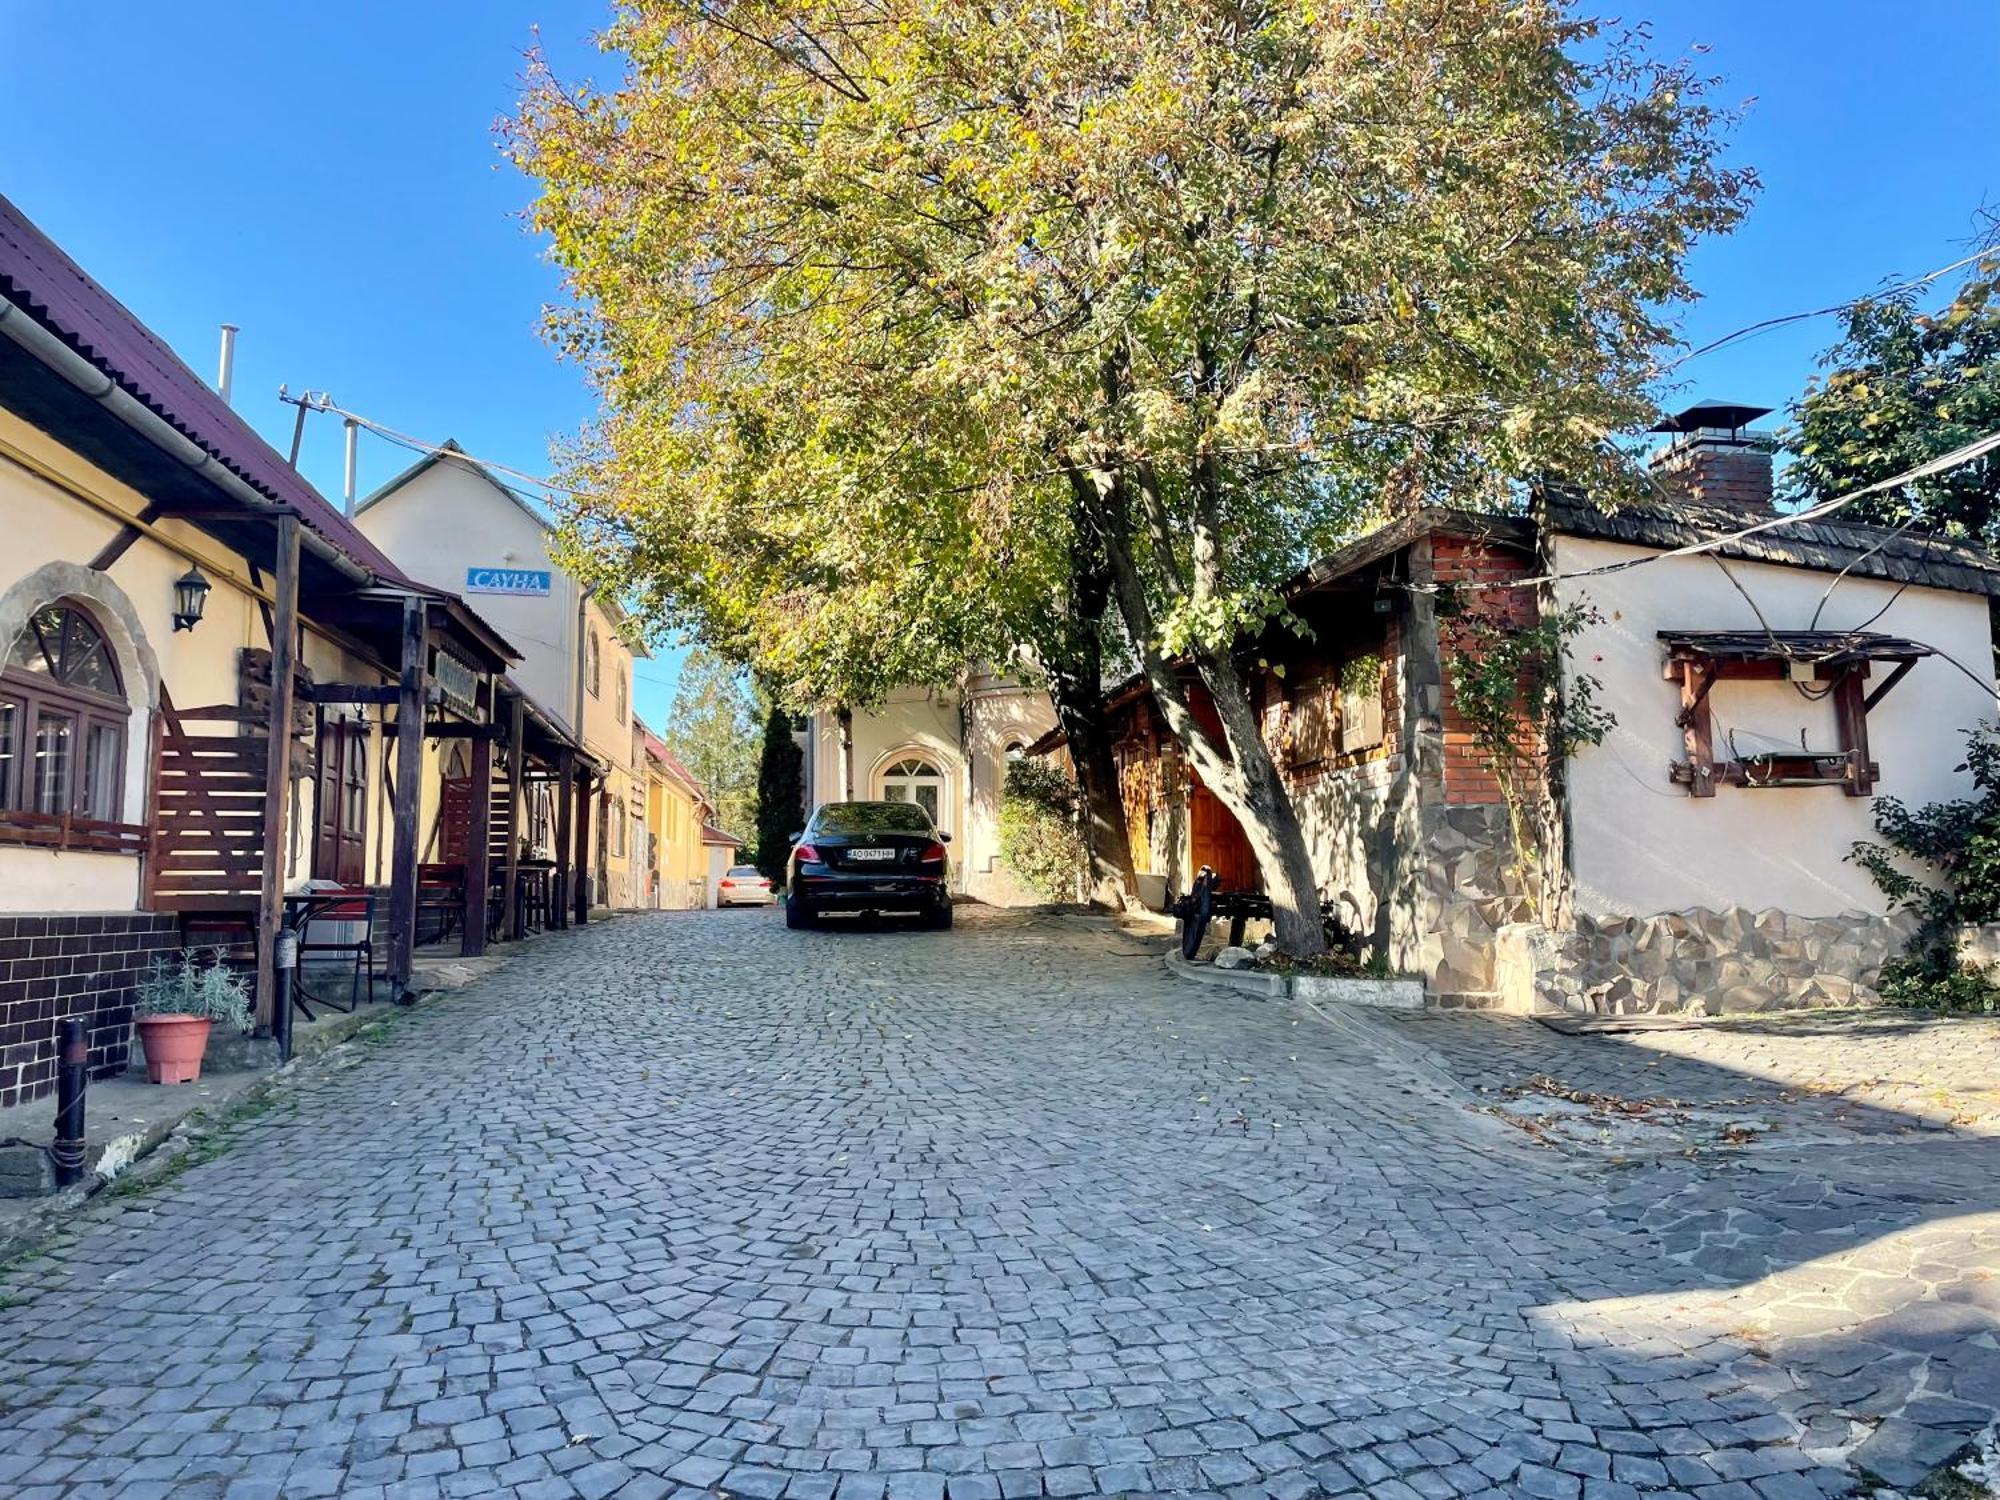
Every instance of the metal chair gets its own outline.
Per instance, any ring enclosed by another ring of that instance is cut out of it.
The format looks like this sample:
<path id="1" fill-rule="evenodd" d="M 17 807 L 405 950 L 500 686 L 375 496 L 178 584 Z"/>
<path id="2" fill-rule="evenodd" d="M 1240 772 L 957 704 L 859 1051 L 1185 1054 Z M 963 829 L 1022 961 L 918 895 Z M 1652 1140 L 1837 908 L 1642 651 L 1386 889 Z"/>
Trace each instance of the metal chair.
<path id="1" fill-rule="evenodd" d="M 298 951 L 302 964 L 308 955 L 316 953 L 352 954 L 355 965 L 348 1003 L 344 1008 L 320 995 L 307 995 L 302 981 L 299 986 L 300 998 L 352 1012 L 358 1005 L 364 973 L 366 978 L 369 1003 L 374 1004 L 377 973 L 372 939 L 377 897 L 368 887 L 355 885 L 327 892 L 325 901 L 312 903 L 300 920 Z M 360 938 L 313 939 L 316 924 L 360 924 Z"/>

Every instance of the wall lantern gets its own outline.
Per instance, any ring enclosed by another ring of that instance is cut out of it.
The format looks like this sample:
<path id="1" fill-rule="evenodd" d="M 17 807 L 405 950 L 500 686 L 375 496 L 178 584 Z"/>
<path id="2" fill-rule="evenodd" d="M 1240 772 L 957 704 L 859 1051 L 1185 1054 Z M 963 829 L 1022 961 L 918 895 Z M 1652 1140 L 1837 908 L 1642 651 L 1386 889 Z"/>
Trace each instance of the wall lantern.
<path id="1" fill-rule="evenodd" d="M 206 597 L 211 589 L 211 584 L 200 571 L 198 567 L 191 564 L 189 571 L 176 580 L 174 587 L 175 599 L 173 631 L 190 630 L 203 618 Z"/>

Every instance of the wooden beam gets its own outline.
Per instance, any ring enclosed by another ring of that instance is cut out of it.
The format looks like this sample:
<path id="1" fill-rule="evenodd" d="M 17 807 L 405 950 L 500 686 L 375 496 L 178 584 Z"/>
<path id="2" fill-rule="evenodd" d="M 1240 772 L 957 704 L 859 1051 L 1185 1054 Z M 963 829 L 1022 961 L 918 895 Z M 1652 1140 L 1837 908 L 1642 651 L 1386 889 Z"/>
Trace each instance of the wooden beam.
<path id="1" fill-rule="evenodd" d="M 575 756 L 573 751 L 565 749 L 559 753 L 556 781 L 555 885 L 552 895 L 552 921 L 556 928 L 567 928 L 570 924 L 569 914 L 572 907 L 571 883 L 572 819 L 574 805 L 573 786 L 575 775 Z"/>
<path id="2" fill-rule="evenodd" d="M 392 991 L 400 1002 L 406 998 L 412 970 L 415 940 L 423 736 L 411 733 L 397 739 L 390 892 L 390 972 Z M 403 601 L 400 651 L 401 665 L 397 711 L 399 723 L 421 724 L 424 708 L 426 633 L 422 600 L 408 595 Z"/>
<path id="3" fill-rule="evenodd" d="M 591 851 L 590 846 L 590 799 L 591 777 L 584 775 L 577 779 L 575 790 L 574 838 L 575 844 L 573 906 L 573 918 L 577 926 L 587 925 L 590 902 Z"/>
<path id="4" fill-rule="evenodd" d="M 498 740 L 503 732 L 500 726 L 488 724 L 471 724 L 460 721 L 434 720 L 424 723 L 423 738 L 464 740 L 473 742 Z M 398 730 L 396 724 L 385 725 L 385 731 L 393 738 L 397 736 Z"/>
<path id="5" fill-rule="evenodd" d="M 484 737 L 474 740 L 471 753 L 470 786 L 464 889 L 464 910 L 460 956 L 477 957 L 485 952 L 489 893 L 492 783 L 492 741 Z"/>
<path id="6" fill-rule="evenodd" d="M 259 907 L 256 1004 L 258 1028 L 268 1031 L 276 1019 L 275 949 L 282 920 L 289 802 L 300 561 L 300 524 L 297 516 L 285 515 L 276 520 L 275 598 L 271 685 L 264 788 L 262 880 Z"/>
<path id="7" fill-rule="evenodd" d="M 114 565 L 145 532 L 145 528 L 160 516 L 160 505 L 152 503 L 143 508 L 135 520 L 126 524 L 98 553 L 87 566 L 93 571 L 104 572 Z"/>
<path id="8" fill-rule="evenodd" d="M 1839 728 L 1841 747 L 1850 757 L 1851 773 L 1842 787 L 1850 797 L 1872 796 L 1874 789 L 1868 739 L 1867 714 L 1863 691 L 1865 672 L 1850 669 L 1840 677 L 1833 691 L 1836 721 Z"/>
<path id="9" fill-rule="evenodd" d="M 1690 769 L 1690 795 L 1698 798 L 1715 796 L 1714 755 L 1711 711 L 1707 699 L 1713 681 L 1711 664 L 1684 659 L 1680 662 L 1682 706 L 1679 718 Z"/>
<path id="10" fill-rule="evenodd" d="M 1871 711 L 1914 667 L 1916 663 L 1915 659 L 1906 659 L 1897 663 L 1889 675 L 1867 695 L 1863 701 L 1863 712 Z"/>
<path id="11" fill-rule="evenodd" d="M 519 860 L 525 784 L 525 705 L 518 696 L 512 700 L 509 720 L 507 776 L 508 796 L 505 854 L 502 894 L 506 936 L 511 940 L 518 940 L 524 935 L 519 897 Z"/>

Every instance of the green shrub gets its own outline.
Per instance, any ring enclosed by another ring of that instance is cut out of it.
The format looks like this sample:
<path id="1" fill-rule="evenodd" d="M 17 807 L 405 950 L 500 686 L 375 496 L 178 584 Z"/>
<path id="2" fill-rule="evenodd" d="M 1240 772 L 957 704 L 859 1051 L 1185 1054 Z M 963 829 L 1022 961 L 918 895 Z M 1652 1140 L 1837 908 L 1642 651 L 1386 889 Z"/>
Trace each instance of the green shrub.
<path id="1" fill-rule="evenodd" d="M 1958 926 L 2000 921 L 2000 734 L 1992 724 L 1981 724 L 1968 734 L 1966 761 L 1958 769 L 1972 772 L 1974 796 L 1912 810 L 1892 795 L 1877 798 L 1874 821 L 1885 843 L 1856 842 L 1847 858 L 1867 871 L 1890 901 L 1919 916 L 1920 925 L 1903 959 L 1885 968 L 1878 992 L 1892 1003 L 1930 1008 L 1987 1012 L 2000 1011 L 2000 997 L 1989 971 L 1960 963 L 1955 947 Z"/>
<path id="2" fill-rule="evenodd" d="M 1057 765 L 1025 758 L 1008 765 L 999 819 L 1000 851 L 1003 864 L 1041 898 L 1052 901 L 1075 900 L 1085 865 L 1085 850 L 1078 831 L 1079 788 Z"/>

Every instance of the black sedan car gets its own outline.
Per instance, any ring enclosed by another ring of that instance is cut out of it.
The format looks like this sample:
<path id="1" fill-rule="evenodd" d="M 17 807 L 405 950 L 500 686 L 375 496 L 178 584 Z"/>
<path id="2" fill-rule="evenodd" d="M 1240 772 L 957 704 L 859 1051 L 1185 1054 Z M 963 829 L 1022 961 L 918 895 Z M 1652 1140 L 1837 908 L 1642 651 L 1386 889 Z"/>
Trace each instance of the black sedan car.
<path id="1" fill-rule="evenodd" d="M 811 927 L 823 912 L 914 912 L 935 928 L 950 928 L 953 914 L 946 846 L 950 836 L 938 830 L 921 804 L 900 801 L 824 803 L 815 810 L 806 829 L 796 836 L 787 869 L 786 921 L 789 928 Z"/>

